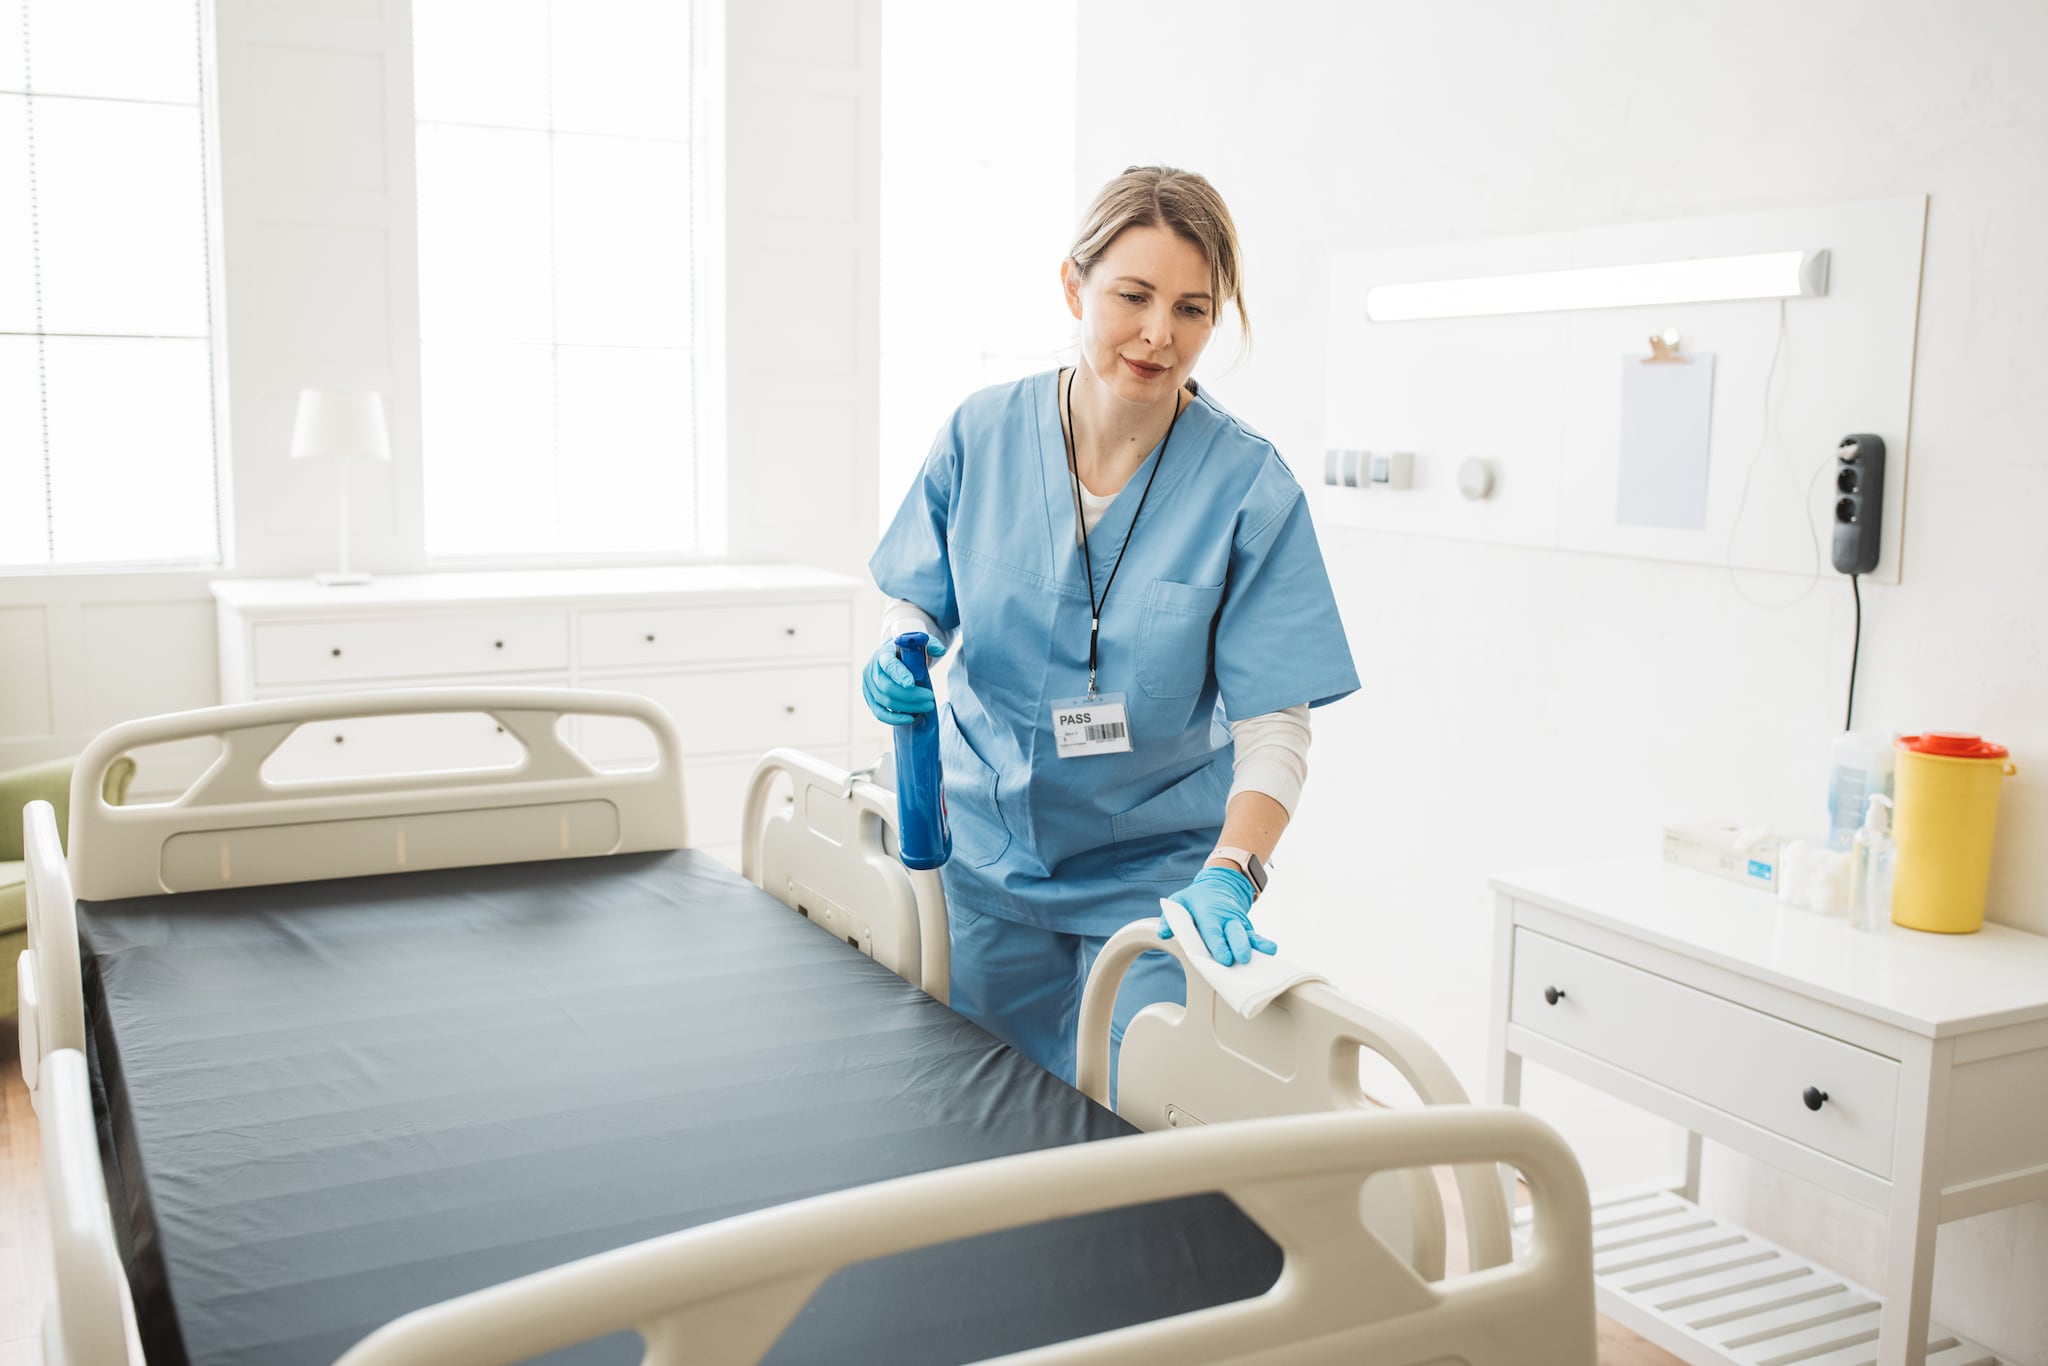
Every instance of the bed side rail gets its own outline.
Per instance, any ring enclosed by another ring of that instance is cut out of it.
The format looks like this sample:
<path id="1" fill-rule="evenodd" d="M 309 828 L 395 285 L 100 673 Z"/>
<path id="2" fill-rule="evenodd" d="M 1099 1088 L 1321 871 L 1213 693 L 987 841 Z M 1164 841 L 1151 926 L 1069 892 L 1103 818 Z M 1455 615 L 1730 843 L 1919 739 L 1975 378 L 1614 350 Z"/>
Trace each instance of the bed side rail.
<path id="1" fill-rule="evenodd" d="M 135 1316 L 116 1247 L 94 1124 L 86 1060 L 78 1050 L 64 1047 L 45 1056 L 39 1117 L 43 1171 L 50 1229 L 54 1296 L 43 1319 L 43 1360 L 50 1366 L 140 1366 L 143 1358 L 135 1333 Z"/>
<path id="2" fill-rule="evenodd" d="M 207 708 L 123 723 L 95 737 L 76 766 L 72 785 L 71 872 L 78 896 L 94 900 L 177 891 L 680 847 L 687 843 L 680 736 L 659 704 L 633 695 L 564 689 L 446 688 L 327 695 Z M 273 784 L 261 772 L 264 761 L 302 724 L 339 719 L 453 713 L 487 713 L 523 746 L 525 758 L 517 767 Z M 171 803 L 115 807 L 105 803 L 100 784 L 110 763 L 138 746 L 216 737 L 223 751 L 188 791 Z M 557 723 L 571 713 L 623 717 L 646 724 L 658 741 L 655 765 L 631 772 L 599 773 L 559 737 Z"/>
<path id="3" fill-rule="evenodd" d="M 1199 971 L 1187 970 L 1187 1004 L 1148 1006 L 1127 1025 L 1118 1060 L 1117 1111 L 1144 1130 L 1333 1110 L 1362 1110 L 1372 1106 L 1358 1084 L 1360 1048 L 1387 1058 L 1427 1107 L 1470 1103 L 1448 1064 L 1426 1040 L 1400 1021 L 1362 1006 L 1321 981 L 1297 984 L 1249 1019 L 1222 1003 Z M 1107 942 L 1089 972 L 1078 1024 L 1077 1087 L 1106 1105 L 1112 1006 L 1127 967 L 1148 949 L 1173 953 L 1186 969 L 1191 948 L 1184 937 L 1159 940 L 1156 917 L 1128 924 Z M 1498 1266 L 1512 1258 L 1509 1214 L 1499 1174 L 1486 1167 L 1460 1167 L 1454 1172 L 1464 1211 L 1472 1268 Z M 1414 1264 L 1433 1279 L 1442 1269 L 1442 1200 L 1425 1171 L 1409 1178 Z M 1392 1236 L 1403 1216 L 1389 1201 L 1384 1229 Z M 1392 1182 L 1382 1182 L 1379 1196 L 1388 1197 Z"/>
<path id="4" fill-rule="evenodd" d="M 47 801 L 34 801 L 23 810 L 27 944 L 15 963 L 19 1000 L 18 1035 L 21 1073 L 34 1105 L 40 1113 L 40 1067 L 43 1059 L 58 1049 L 85 1049 L 81 972 L 72 887 L 58 834 L 54 809 Z"/>
<path id="5" fill-rule="evenodd" d="M 337 1366 L 502 1366 L 631 1327 L 646 1340 L 645 1366 L 758 1362 L 825 1278 L 849 1264 L 1006 1228 L 1202 1192 L 1222 1191 L 1286 1249 L 1286 1269 L 1265 1295 L 1005 1357 L 1015 1366 L 1137 1366 L 1141 1363 L 1360 1362 L 1410 1366 L 1453 1360 L 1476 1366 L 1592 1366 L 1596 1352 L 1589 1205 L 1583 1174 L 1560 1137 L 1519 1109 L 1461 1106 L 1410 1111 L 1292 1116 L 1167 1135 L 1139 1135 L 1008 1157 L 856 1188 L 740 1216 L 565 1265 L 416 1312 L 380 1329 L 343 1356 Z M 1523 1259 L 1431 1286 L 1359 1222 L 1359 1185 L 1372 1173 L 1444 1162 L 1512 1164 L 1527 1177 L 1534 1203 L 1531 1247 Z"/>
<path id="6" fill-rule="evenodd" d="M 906 869 L 896 854 L 896 801 L 893 793 L 873 781 L 870 770 L 849 771 L 793 749 L 775 749 L 762 758 L 748 788 L 742 822 L 743 875 L 838 938 L 844 939 L 942 1002 L 949 1000 L 949 946 L 944 896 L 938 872 Z M 791 785 L 787 799 L 771 806 L 771 796 L 783 778 Z"/>

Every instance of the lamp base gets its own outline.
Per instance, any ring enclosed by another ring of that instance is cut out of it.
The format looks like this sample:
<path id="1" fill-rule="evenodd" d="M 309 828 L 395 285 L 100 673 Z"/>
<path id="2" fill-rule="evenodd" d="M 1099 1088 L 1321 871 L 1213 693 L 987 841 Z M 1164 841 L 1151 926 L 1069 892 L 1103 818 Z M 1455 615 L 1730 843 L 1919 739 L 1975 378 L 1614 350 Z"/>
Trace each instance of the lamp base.
<path id="1" fill-rule="evenodd" d="M 367 585 L 373 581 L 373 577 L 370 573 L 361 571 L 320 572 L 312 576 L 315 582 L 325 586 L 354 586 Z"/>

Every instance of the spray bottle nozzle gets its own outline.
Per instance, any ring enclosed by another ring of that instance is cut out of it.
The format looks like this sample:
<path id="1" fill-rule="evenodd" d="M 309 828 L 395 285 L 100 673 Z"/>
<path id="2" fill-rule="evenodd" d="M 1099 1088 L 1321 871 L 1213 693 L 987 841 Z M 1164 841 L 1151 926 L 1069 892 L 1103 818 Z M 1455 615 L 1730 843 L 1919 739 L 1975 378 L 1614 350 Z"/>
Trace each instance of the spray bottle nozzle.
<path id="1" fill-rule="evenodd" d="M 1873 833 L 1886 833 L 1889 828 L 1893 799 L 1881 793 L 1874 793 L 1869 796 L 1866 803 L 1866 810 L 1862 828 Z"/>
<path id="2" fill-rule="evenodd" d="M 930 675 L 929 661 L 926 649 L 930 638 L 926 632 L 912 631 L 899 634 L 894 642 L 899 660 L 904 663 L 917 685 L 928 689 L 932 687 Z"/>

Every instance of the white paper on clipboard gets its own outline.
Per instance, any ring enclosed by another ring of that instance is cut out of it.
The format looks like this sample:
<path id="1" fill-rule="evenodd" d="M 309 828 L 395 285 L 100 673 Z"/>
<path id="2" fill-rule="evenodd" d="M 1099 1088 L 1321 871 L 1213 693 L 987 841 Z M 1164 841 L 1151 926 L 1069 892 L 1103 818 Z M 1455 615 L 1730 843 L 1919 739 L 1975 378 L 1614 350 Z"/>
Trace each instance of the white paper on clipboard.
<path id="1" fill-rule="evenodd" d="M 1617 519 L 1621 524 L 1693 530 L 1705 529 L 1707 518 L 1714 355 L 1692 354 L 1682 361 L 1645 362 L 1639 357 L 1622 358 L 1622 415 L 1617 485 Z"/>

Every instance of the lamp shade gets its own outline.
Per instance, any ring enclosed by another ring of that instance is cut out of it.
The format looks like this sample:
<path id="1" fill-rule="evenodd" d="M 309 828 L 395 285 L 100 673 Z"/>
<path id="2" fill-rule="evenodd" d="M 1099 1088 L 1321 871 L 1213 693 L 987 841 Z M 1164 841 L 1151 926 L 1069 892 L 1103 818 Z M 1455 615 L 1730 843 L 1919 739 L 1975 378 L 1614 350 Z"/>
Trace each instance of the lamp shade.
<path id="1" fill-rule="evenodd" d="M 289 456 L 295 459 L 320 458 L 389 461 L 391 454 L 382 396 L 378 391 L 305 389 L 300 392 Z"/>

